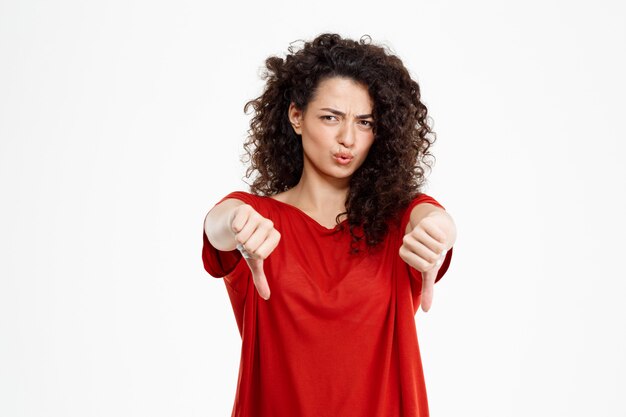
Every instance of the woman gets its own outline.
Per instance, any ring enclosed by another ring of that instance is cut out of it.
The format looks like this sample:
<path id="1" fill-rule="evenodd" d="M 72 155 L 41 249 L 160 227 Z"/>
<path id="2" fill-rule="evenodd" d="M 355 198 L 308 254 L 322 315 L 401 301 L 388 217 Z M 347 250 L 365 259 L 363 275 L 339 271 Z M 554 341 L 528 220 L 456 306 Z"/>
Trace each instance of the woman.
<path id="1" fill-rule="evenodd" d="M 431 133 L 418 84 L 413 81 L 400 59 L 365 38 L 355 41 L 324 33 L 297 50 L 290 46 L 287 58 L 271 57 L 266 60 L 266 88 L 261 96 L 245 105 L 255 110 L 245 148 L 252 163 L 246 174 L 258 173 L 250 192 L 236 191 L 227 195 L 210 210 L 204 221 L 203 260 L 207 273 L 224 279 L 242 337 L 242 355 L 233 416 L 305 417 L 310 416 L 428 416 L 428 407 L 414 318 L 420 303 L 424 312 L 430 309 L 434 283 L 442 277 L 450 264 L 456 233 L 455 221 L 435 199 L 421 192 Z"/>

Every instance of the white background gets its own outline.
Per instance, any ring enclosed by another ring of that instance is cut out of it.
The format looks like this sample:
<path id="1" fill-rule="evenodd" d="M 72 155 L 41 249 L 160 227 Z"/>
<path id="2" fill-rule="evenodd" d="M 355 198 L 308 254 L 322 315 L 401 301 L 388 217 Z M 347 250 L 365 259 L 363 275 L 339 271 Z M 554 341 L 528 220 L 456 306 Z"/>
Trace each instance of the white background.
<path id="1" fill-rule="evenodd" d="M 626 200 L 625 135 L 626 14 L 621 1 L 453 1 L 377 2 L 349 1 L 282 2 L 120 1 L 12 1 L 0 1 L 0 394 L 0 416 L 230 416 L 235 393 L 241 341 L 224 284 L 204 271 L 201 260 L 202 226 L 206 212 L 229 191 L 248 190 L 241 161 L 248 120 L 242 105 L 262 92 L 259 71 L 266 56 L 284 54 L 290 42 L 331 30 L 355 39 L 366 33 L 398 53 L 420 85 L 438 136 L 432 151 L 437 158 L 426 192 L 445 206 L 457 223 L 458 237 L 450 270 L 436 286 L 433 308 L 416 316 L 432 416 L 626 416 L 626 324 L 624 254 Z"/>

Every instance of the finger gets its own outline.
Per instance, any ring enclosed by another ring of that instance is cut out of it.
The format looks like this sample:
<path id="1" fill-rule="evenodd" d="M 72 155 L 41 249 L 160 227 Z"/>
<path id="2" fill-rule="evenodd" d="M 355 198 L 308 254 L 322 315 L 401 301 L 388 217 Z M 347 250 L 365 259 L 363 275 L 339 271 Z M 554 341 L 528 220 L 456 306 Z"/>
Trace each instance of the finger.
<path id="1" fill-rule="evenodd" d="M 436 278 L 439 267 L 434 267 L 429 270 L 423 273 L 422 274 L 422 284 L 421 303 L 421 307 L 424 312 L 428 312 L 432 305 L 433 298 L 434 294 L 434 282 Z"/>
<path id="2" fill-rule="evenodd" d="M 263 256 L 258 256 L 258 251 L 261 245 L 264 244 L 267 239 L 269 239 L 274 229 L 272 221 L 268 219 L 264 218 L 258 219 L 251 219 L 251 223 L 256 223 L 256 227 L 250 237 L 246 240 L 243 243 L 244 248 L 251 254 L 258 258 Z M 237 237 L 243 239 L 242 234 Z"/>
<path id="3" fill-rule="evenodd" d="M 439 257 L 435 265 L 435 267 L 440 268 L 444 261 L 445 261 L 446 255 L 448 251 L 447 250 L 443 250 L 439 256 Z"/>
<path id="4" fill-rule="evenodd" d="M 423 219 L 420 224 L 425 231 L 431 239 L 435 241 L 440 245 L 444 245 L 446 242 L 446 235 L 444 231 L 437 225 L 437 222 L 427 217 L 427 218 Z"/>
<path id="5" fill-rule="evenodd" d="M 246 262 L 247 262 L 252 274 L 253 280 L 259 294 L 263 299 L 268 300 L 270 296 L 270 289 L 263 268 L 263 260 L 255 259 L 245 258 Z"/>
<path id="6" fill-rule="evenodd" d="M 251 213 L 251 210 L 247 209 L 245 204 L 237 207 L 233 215 L 230 226 L 233 233 L 237 234 L 241 232 L 247 222 L 249 217 Z"/>
<path id="7" fill-rule="evenodd" d="M 420 304 L 422 305 L 422 309 L 425 313 L 431 308 L 434 296 L 434 287 L 438 273 L 445 258 L 446 251 L 443 251 L 441 255 L 434 266 L 434 267 L 422 274 L 423 279 L 422 284 L 422 296 Z"/>
<path id="8" fill-rule="evenodd" d="M 252 211 L 250 212 L 244 212 L 241 216 L 237 216 L 233 223 L 234 224 L 233 229 L 237 226 L 241 226 L 240 230 L 235 233 L 235 237 L 238 242 L 243 244 L 246 243 L 256 230 L 259 224 L 258 220 L 261 216 L 257 213 Z"/>
<path id="9" fill-rule="evenodd" d="M 409 249 L 407 245 L 402 245 L 399 250 L 399 254 L 402 260 L 403 260 L 410 266 L 420 271 L 426 270 L 432 265 L 428 261 L 419 256 Z"/>
<path id="10" fill-rule="evenodd" d="M 254 251 L 253 256 L 259 259 L 267 259 L 277 246 L 280 240 L 281 236 L 279 232 L 275 229 L 271 231 L 269 235 L 263 243 Z"/>
<path id="11" fill-rule="evenodd" d="M 413 258 L 417 263 L 421 258 L 421 269 L 425 269 L 433 265 L 437 260 L 440 255 L 440 253 L 443 248 L 438 251 L 434 251 L 427 246 L 413 234 L 409 233 L 404 236 L 402 246 L 416 257 L 412 257 L 409 253 L 409 258 Z"/>
<path id="12" fill-rule="evenodd" d="M 446 234 L 431 220 L 425 219 L 409 233 L 407 235 L 413 237 L 433 252 L 438 254 L 446 248 Z"/>

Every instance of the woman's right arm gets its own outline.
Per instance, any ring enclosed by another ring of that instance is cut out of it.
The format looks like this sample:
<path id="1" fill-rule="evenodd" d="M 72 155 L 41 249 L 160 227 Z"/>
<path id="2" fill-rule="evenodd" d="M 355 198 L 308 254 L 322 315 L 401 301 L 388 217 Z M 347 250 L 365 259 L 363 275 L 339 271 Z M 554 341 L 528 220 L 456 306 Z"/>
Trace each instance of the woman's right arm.
<path id="1" fill-rule="evenodd" d="M 272 221 L 262 216 L 251 206 L 238 199 L 228 198 L 213 207 L 206 216 L 204 226 L 206 236 L 215 249 L 222 251 L 231 251 L 238 249 L 239 239 L 242 245 L 240 250 L 251 271 L 253 281 L 261 297 L 268 301 L 270 294 L 270 289 L 263 268 L 263 262 L 277 246 L 281 238 L 280 233 L 275 229 Z"/>
<path id="2" fill-rule="evenodd" d="M 232 215 L 235 208 L 245 203 L 239 199 L 230 198 L 223 201 L 212 208 L 205 217 L 204 226 L 205 232 L 210 243 L 217 249 L 223 251 L 231 251 L 236 249 L 238 243 L 235 238 L 235 234 L 231 227 L 232 219 Z"/>

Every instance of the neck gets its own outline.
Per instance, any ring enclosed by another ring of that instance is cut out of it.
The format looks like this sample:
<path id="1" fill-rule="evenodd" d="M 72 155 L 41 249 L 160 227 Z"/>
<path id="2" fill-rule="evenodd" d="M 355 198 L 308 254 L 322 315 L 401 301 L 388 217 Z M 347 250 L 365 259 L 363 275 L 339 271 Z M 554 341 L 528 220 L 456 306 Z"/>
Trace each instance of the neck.
<path id="1" fill-rule="evenodd" d="M 307 170 L 304 170 L 301 178 L 298 184 L 291 189 L 292 197 L 294 202 L 305 211 L 330 215 L 336 215 L 345 211 L 345 203 L 349 190 L 349 178 L 323 178 L 319 176 L 311 175 L 307 175 Z"/>

